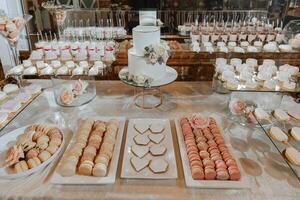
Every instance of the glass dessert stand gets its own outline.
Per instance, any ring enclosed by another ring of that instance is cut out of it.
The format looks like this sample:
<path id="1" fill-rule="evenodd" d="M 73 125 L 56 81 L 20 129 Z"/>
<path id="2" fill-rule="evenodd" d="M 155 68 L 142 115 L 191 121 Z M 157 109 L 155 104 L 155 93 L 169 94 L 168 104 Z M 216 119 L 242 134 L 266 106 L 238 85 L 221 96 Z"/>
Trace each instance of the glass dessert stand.
<path id="1" fill-rule="evenodd" d="M 10 60 L 13 61 L 16 65 L 20 64 L 19 53 L 17 46 L 19 41 L 22 30 L 23 30 L 27 23 L 28 22 L 32 19 L 32 16 L 27 14 L 26 14 L 21 18 L 9 19 L 10 23 L 10 25 L 6 24 L 6 29 L 9 27 L 9 31 L 7 30 L 4 30 L 0 31 L 0 34 L 5 40 L 9 46 L 11 50 L 13 58 Z M 13 23 L 10 21 L 14 21 Z"/>
<path id="2" fill-rule="evenodd" d="M 142 83 L 138 83 L 132 80 L 131 79 L 129 75 L 128 67 L 125 67 L 120 70 L 119 75 L 120 80 L 124 83 L 133 87 L 134 87 L 134 99 L 133 99 L 136 106 L 143 109 L 151 109 L 156 108 L 163 104 L 163 95 L 161 91 L 161 87 L 168 85 L 174 82 L 177 78 L 178 74 L 176 70 L 168 66 L 167 65 L 165 75 L 161 78 L 162 79 L 150 81 L 151 82 L 146 81 Z"/>

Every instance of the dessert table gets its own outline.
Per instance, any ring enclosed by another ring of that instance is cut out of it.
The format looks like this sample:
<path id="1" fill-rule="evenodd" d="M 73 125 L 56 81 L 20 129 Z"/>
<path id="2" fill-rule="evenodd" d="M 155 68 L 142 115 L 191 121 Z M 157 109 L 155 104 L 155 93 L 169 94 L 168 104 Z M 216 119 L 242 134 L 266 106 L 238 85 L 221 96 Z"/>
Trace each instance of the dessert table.
<path id="1" fill-rule="evenodd" d="M 300 193 L 300 182 L 290 169 L 267 136 L 259 129 L 254 129 L 242 126 L 227 119 L 227 106 L 229 95 L 216 94 L 211 92 L 211 82 L 176 82 L 162 88 L 164 96 L 164 102 L 160 107 L 149 110 L 143 110 L 135 106 L 133 100 L 133 88 L 118 81 L 97 81 L 97 96 L 92 102 L 81 107 L 73 108 L 67 108 L 56 106 L 51 87 L 51 81 L 45 80 L 26 80 L 33 82 L 37 82 L 48 88 L 4 129 L 0 134 L 3 135 L 19 127 L 29 124 L 47 122 L 55 123 L 64 128 L 67 144 L 71 137 L 76 119 L 80 116 L 100 115 L 105 116 L 124 116 L 128 118 L 170 118 L 178 173 L 178 180 L 132 180 L 120 178 L 126 132 L 123 138 L 115 185 L 89 185 L 67 186 L 51 185 L 50 180 L 59 158 L 42 172 L 20 180 L 6 180 L 0 179 L 0 199 L 117 199 L 219 199 L 299 199 Z M 185 184 L 175 127 L 173 119 L 188 113 L 201 112 L 202 110 L 220 115 L 226 120 L 223 125 L 226 129 L 237 160 L 241 163 L 243 175 L 249 177 L 249 188 L 236 190 L 232 189 L 209 189 L 187 188 Z"/>

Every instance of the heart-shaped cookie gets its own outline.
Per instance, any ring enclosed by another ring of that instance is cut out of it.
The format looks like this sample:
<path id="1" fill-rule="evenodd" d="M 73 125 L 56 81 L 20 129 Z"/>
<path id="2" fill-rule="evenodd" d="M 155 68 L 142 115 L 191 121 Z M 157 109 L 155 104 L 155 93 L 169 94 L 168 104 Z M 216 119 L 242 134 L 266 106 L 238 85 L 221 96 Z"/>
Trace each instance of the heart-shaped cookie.
<path id="1" fill-rule="evenodd" d="M 160 156 L 164 154 L 165 154 L 165 153 L 167 149 L 164 145 L 152 145 L 150 148 L 150 153 L 154 156 Z"/>
<path id="2" fill-rule="evenodd" d="M 160 142 L 164 139 L 165 135 L 163 134 L 152 134 L 148 135 L 148 138 L 153 142 L 157 144 L 162 143 Z"/>
<path id="3" fill-rule="evenodd" d="M 149 169 L 150 168 L 152 172 L 157 173 L 163 173 L 167 171 L 169 163 L 168 165 L 168 162 L 161 158 L 154 158 L 156 159 L 152 159 L 149 165 Z"/>
<path id="4" fill-rule="evenodd" d="M 141 159 L 137 157 L 132 157 L 130 160 L 130 161 L 132 165 L 135 170 L 136 171 L 138 172 L 145 168 L 149 165 L 150 160 L 147 158 L 143 158 Z"/>
<path id="5" fill-rule="evenodd" d="M 136 130 L 137 131 L 142 134 L 146 132 L 149 128 L 149 124 L 141 122 L 137 123 L 136 124 L 135 122 L 134 127 Z"/>
<path id="6" fill-rule="evenodd" d="M 139 135 L 137 135 L 133 138 L 136 144 L 141 145 L 147 145 L 150 141 L 150 140 L 145 133 L 145 135 L 137 134 Z"/>
<path id="7" fill-rule="evenodd" d="M 152 123 L 149 128 L 151 129 L 149 130 L 153 133 L 160 133 L 165 129 L 165 125 L 161 123 Z"/>
<path id="8" fill-rule="evenodd" d="M 149 151 L 149 147 L 147 146 L 143 146 L 135 145 L 135 144 L 131 146 L 131 150 L 133 154 L 140 158 L 144 157 Z"/>

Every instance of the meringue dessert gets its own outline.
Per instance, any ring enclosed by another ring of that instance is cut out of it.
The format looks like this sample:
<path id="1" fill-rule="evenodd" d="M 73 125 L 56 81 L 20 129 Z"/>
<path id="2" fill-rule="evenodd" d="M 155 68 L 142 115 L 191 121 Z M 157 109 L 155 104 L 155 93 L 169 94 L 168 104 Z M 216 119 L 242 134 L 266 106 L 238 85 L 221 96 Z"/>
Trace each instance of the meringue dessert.
<path id="1" fill-rule="evenodd" d="M 56 75 L 69 75 L 69 68 L 67 66 L 63 66 L 59 68 L 56 70 Z"/>
<path id="2" fill-rule="evenodd" d="M 25 75 L 36 75 L 37 74 L 37 70 L 36 67 L 29 67 L 25 69 L 23 73 Z"/>

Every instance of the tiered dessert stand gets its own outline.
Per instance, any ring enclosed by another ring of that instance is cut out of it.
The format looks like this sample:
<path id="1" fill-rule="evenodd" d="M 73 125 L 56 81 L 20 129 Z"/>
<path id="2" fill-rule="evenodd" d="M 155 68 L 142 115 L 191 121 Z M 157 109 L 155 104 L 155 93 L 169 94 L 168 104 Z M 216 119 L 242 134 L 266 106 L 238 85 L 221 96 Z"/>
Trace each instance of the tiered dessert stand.
<path id="1" fill-rule="evenodd" d="M 126 84 L 134 87 L 134 102 L 137 107 L 144 109 L 151 109 L 156 108 L 163 104 L 163 95 L 161 91 L 161 87 L 168 85 L 174 82 L 177 78 L 178 74 L 176 70 L 168 66 L 166 68 L 166 72 L 165 76 L 158 80 L 153 81 L 150 83 L 147 82 L 143 84 L 139 84 L 133 81 L 128 79 L 129 75 L 128 67 L 124 67 L 119 73 L 119 77 L 122 82 Z"/>

